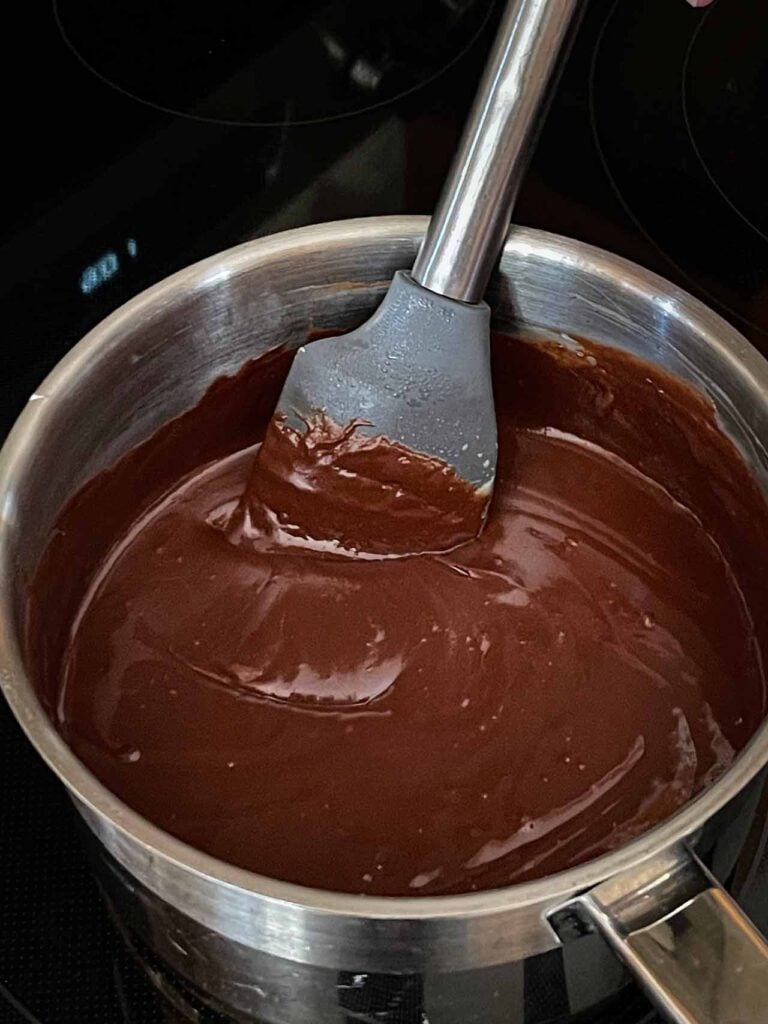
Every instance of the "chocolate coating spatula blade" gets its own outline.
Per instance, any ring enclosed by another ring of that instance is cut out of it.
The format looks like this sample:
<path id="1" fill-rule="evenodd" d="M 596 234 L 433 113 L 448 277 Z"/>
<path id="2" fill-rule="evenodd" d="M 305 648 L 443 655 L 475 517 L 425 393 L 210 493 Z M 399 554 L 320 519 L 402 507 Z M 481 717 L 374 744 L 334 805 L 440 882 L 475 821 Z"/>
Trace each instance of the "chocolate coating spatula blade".
<path id="1" fill-rule="evenodd" d="M 401 444 L 413 452 L 439 461 L 477 492 L 476 532 L 482 528 L 496 472 L 496 428 L 489 364 L 489 310 L 481 299 L 507 231 L 513 205 L 550 78 L 578 0 L 511 0 L 506 10 L 458 152 L 412 273 L 398 272 L 378 311 L 363 326 L 345 336 L 313 342 L 299 349 L 278 404 L 276 424 L 283 423 L 297 431 L 321 414 L 341 428 L 358 422 L 357 430 Z M 312 488 L 303 497 L 302 519 L 312 522 Z M 270 428 L 264 445 L 280 444 L 280 430 Z M 388 479 L 389 494 L 397 492 L 396 481 Z"/>
<path id="2" fill-rule="evenodd" d="M 485 303 L 466 304 L 437 295 L 416 284 L 408 273 L 398 271 L 385 298 L 373 316 L 358 329 L 342 336 L 315 341 L 299 348 L 276 409 L 289 425 L 299 430 L 315 411 L 322 410 L 330 419 L 342 425 L 356 419 L 362 421 L 357 432 L 371 436 L 382 435 L 420 453 L 436 457 L 456 469 L 473 487 L 490 491 L 495 475 L 497 442 L 489 357 L 490 310 Z"/>

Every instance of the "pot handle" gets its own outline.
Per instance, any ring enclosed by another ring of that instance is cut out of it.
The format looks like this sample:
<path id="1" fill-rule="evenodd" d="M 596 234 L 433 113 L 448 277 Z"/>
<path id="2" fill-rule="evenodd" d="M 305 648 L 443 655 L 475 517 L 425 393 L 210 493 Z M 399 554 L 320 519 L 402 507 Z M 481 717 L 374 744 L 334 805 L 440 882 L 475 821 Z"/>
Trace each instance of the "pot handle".
<path id="1" fill-rule="evenodd" d="M 768 1021 L 768 943 L 713 876 L 686 845 L 678 846 L 589 890 L 550 917 L 552 925 L 561 937 L 578 922 L 599 932 L 628 967 L 650 998 L 674 1024 L 757 1024 Z"/>

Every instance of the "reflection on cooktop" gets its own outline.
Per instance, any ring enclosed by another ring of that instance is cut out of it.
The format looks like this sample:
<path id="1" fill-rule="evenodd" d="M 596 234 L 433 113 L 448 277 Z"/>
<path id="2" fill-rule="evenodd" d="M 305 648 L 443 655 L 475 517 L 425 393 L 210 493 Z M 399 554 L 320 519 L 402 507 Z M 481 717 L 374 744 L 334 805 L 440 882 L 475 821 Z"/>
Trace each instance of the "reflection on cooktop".
<path id="1" fill-rule="evenodd" d="M 765 48 L 768 37 L 768 6 L 748 4 L 741 0 L 731 0 L 735 5 L 735 12 L 724 5 L 716 5 L 702 18 L 693 36 L 685 61 L 683 80 L 683 105 L 689 137 L 705 172 L 734 212 L 768 242 L 768 191 L 763 161 L 757 157 L 756 142 L 768 136 L 768 59 Z"/>
<path id="2" fill-rule="evenodd" d="M 177 0 L 112 0 L 56 0 L 55 10 L 61 32 L 73 50 L 94 73 L 124 93 L 160 109 L 205 121 L 254 125 L 301 124 L 347 116 L 396 100 L 437 77 L 469 48 L 491 14 L 494 3 L 487 0 L 391 0 L 377 6 L 352 0 L 287 0 L 266 4 L 243 0 L 197 5 Z"/>
<path id="3" fill-rule="evenodd" d="M 663 252 L 684 284 L 717 306 L 763 346 L 768 332 L 761 290 L 768 275 L 768 203 L 762 166 L 754 155 L 755 140 L 765 135 L 768 123 L 768 50 L 764 44 L 768 27 L 768 10 L 762 0 L 730 0 L 701 12 L 663 0 L 631 5 L 615 0 L 599 33 L 592 57 L 589 90 L 592 130 L 606 172 L 617 195 L 637 227 Z M 646 65 L 651 52 L 656 63 L 651 76 Z"/>

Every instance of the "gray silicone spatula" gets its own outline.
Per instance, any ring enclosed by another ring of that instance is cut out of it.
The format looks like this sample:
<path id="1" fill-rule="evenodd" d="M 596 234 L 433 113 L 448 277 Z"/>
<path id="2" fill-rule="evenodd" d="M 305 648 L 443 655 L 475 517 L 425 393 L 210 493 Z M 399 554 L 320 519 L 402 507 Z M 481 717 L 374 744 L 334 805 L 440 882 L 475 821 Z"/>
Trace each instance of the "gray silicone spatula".
<path id="1" fill-rule="evenodd" d="M 512 0 L 506 10 L 454 163 L 412 271 L 398 271 L 381 305 L 367 322 L 347 335 L 315 341 L 299 349 L 285 384 L 276 410 L 280 422 L 300 431 L 319 411 L 340 426 L 358 420 L 360 434 L 386 437 L 414 451 L 442 460 L 478 491 L 490 498 L 496 471 L 496 426 L 489 360 L 489 307 L 481 300 L 504 241 L 550 79 L 579 0 Z M 301 496 L 307 516 L 311 519 L 311 493 Z"/>

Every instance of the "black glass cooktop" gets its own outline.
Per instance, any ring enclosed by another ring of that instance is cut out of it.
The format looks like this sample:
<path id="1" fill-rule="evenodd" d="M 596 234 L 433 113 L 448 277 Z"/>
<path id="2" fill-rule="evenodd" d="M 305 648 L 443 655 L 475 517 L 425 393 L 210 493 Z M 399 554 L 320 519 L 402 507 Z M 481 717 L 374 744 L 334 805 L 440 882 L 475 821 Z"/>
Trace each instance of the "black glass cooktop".
<path id="1" fill-rule="evenodd" d="M 68 45 L 89 69 L 126 95 L 166 112 L 213 123 L 264 127 L 324 122 L 390 104 L 434 80 L 469 50 L 493 12 L 493 5 L 481 0 L 420 0 L 392 0 L 382 5 L 363 5 L 354 0 L 336 0 L 330 3 L 293 0 L 280 4 L 255 4 L 250 0 L 231 0 L 227 4 L 191 5 L 180 0 L 114 0 L 108 5 L 95 0 L 56 0 L 54 7 L 59 28 Z"/>
<path id="2" fill-rule="evenodd" d="M 187 263 L 249 238 L 305 223 L 372 214 L 430 211 L 462 124 L 500 6 L 490 0 L 293 0 L 196 5 L 174 0 L 32 0 L 15 13 L 16 27 L 6 32 L 2 66 L 6 144 L 2 296 L 5 334 L 0 352 L 0 429 L 4 434 L 41 377 L 85 331 L 132 295 Z M 519 201 L 517 221 L 585 239 L 648 265 L 706 300 L 768 353 L 768 198 L 757 142 L 768 130 L 768 9 L 762 0 L 721 0 L 705 10 L 692 10 L 681 0 L 591 0 Z M 63 794 L 23 739 L 4 705 L 0 709 L 0 1023 L 151 1024 L 179 1019 L 111 928 L 84 859 L 73 812 Z M 406 990 L 382 994 L 369 986 L 349 1009 L 349 1019 L 421 1024 L 422 1015 Z M 579 1024 L 646 1024 L 656 1018 L 634 991 Z M 747 887 L 748 910 L 764 928 L 768 922 L 768 881 L 760 864 Z M 155 974 L 155 981 L 173 997 L 173 982 Z M 401 1007 L 382 1018 L 381 1006 Z M 551 1021 L 565 1020 L 553 1005 Z"/>

